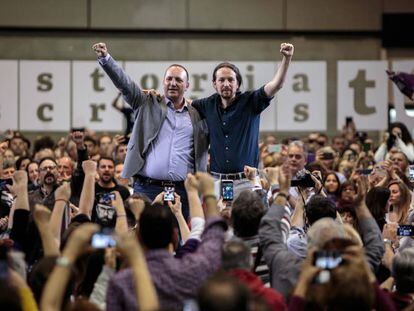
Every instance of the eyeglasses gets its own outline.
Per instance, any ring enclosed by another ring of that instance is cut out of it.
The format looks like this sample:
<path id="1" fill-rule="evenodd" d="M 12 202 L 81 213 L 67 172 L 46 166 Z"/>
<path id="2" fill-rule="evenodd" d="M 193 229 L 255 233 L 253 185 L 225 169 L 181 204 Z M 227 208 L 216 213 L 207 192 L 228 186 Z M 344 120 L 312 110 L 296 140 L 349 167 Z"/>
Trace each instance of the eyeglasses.
<path id="1" fill-rule="evenodd" d="M 54 166 L 44 166 L 46 167 L 39 168 L 40 173 L 41 172 L 52 171 L 56 169 L 58 167 Z"/>
<path id="2" fill-rule="evenodd" d="M 292 159 L 294 158 L 298 160 L 302 159 L 303 156 L 300 154 L 288 154 L 288 157 Z"/>

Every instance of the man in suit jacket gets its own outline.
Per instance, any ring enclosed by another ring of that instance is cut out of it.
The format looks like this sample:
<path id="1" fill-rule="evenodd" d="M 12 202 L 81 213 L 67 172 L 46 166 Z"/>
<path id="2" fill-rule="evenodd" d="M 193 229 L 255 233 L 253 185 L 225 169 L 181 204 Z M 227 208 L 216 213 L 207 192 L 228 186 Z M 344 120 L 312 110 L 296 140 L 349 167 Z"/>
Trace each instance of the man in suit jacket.
<path id="1" fill-rule="evenodd" d="M 126 178 L 135 177 L 134 192 L 144 193 L 153 199 L 168 186 L 172 186 L 181 198 L 184 216 L 188 217 L 188 205 L 184 185 L 184 181 L 188 173 L 193 173 L 197 171 L 206 171 L 208 142 L 206 124 L 200 117 L 198 112 L 185 101 L 184 94 L 189 86 L 189 78 L 188 71 L 182 66 L 178 64 L 173 64 L 166 69 L 163 84 L 164 95 L 161 97 L 143 92 L 122 69 L 109 54 L 105 43 L 97 43 L 92 46 L 98 57 L 99 63 L 112 81 L 122 94 L 124 99 L 134 110 L 135 121 L 128 146 L 122 177 Z"/>

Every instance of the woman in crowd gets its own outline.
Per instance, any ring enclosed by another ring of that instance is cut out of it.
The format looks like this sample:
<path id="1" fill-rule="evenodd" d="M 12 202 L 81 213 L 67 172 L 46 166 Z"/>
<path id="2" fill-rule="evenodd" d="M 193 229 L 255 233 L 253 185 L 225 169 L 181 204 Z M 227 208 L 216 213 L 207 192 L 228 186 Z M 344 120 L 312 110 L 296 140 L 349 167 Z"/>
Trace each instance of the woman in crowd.
<path id="1" fill-rule="evenodd" d="M 407 157 L 410 162 L 414 162 L 414 147 L 412 142 L 412 138 L 407 128 L 403 123 L 400 122 L 390 123 L 389 129 L 386 136 L 385 134 L 384 140 L 378 149 L 375 154 L 375 161 L 379 162 L 389 158 L 390 154 L 394 151 L 402 151 Z"/>
<path id="2" fill-rule="evenodd" d="M 323 183 L 325 189 L 328 196 L 333 202 L 337 203 L 339 199 L 340 187 L 340 181 L 336 173 L 334 172 L 329 172 L 324 179 Z"/>

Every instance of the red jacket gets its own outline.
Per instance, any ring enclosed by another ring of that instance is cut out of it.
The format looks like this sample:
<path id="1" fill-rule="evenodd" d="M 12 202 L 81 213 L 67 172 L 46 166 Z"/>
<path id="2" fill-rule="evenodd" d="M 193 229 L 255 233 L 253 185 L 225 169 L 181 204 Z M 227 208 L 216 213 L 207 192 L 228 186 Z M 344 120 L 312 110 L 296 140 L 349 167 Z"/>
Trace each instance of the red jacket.
<path id="1" fill-rule="evenodd" d="M 236 277 L 246 285 L 250 289 L 254 296 L 258 297 L 264 300 L 271 308 L 271 310 L 279 311 L 282 310 L 287 310 L 286 304 L 282 295 L 273 289 L 271 288 L 266 288 L 260 278 L 251 272 L 247 270 L 241 269 L 234 269 L 228 272 Z"/>

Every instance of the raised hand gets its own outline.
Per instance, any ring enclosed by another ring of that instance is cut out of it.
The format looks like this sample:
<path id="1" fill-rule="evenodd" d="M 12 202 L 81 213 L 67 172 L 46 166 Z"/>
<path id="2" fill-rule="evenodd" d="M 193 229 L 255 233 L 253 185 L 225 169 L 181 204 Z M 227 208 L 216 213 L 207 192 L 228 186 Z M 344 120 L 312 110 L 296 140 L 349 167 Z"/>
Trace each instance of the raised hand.
<path id="1" fill-rule="evenodd" d="M 187 176 L 187 177 L 184 184 L 187 192 L 198 192 L 198 190 L 199 184 L 197 179 L 194 175 L 189 173 Z"/>
<path id="2" fill-rule="evenodd" d="M 207 174 L 209 173 L 197 172 L 195 176 L 198 182 L 198 187 L 199 191 L 202 195 L 206 195 L 210 194 L 214 195 L 214 179 L 211 175 Z"/>
<path id="3" fill-rule="evenodd" d="M 82 131 L 75 131 L 70 134 L 73 141 L 76 145 L 78 149 L 82 149 L 84 147 L 84 143 L 85 133 Z"/>
<path id="4" fill-rule="evenodd" d="M 108 55 L 108 51 L 105 43 L 99 42 L 101 43 L 97 43 L 92 46 L 93 50 L 94 50 L 98 57 L 106 57 Z"/>
<path id="5" fill-rule="evenodd" d="M 8 149 L 9 143 L 8 141 L 3 141 L 5 142 L 0 143 L 0 155 L 4 155 L 5 151 Z"/>
<path id="6" fill-rule="evenodd" d="M 174 205 L 171 201 L 168 201 L 168 205 L 171 210 L 173 213 L 173 214 L 177 216 L 177 215 L 182 213 L 182 209 L 181 198 L 178 194 L 174 192 L 175 201 Z"/>
<path id="7" fill-rule="evenodd" d="M 254 181 L 257 175 L 257 170 L 256 168 L 245 165 L 244 168 L 244 172 L 246 176 L 246 178 L 252 181 Z"/>
<path id="8" fill-rule="evenodd" d="M 65 181 L 62 185 L 57 188 L 54 194 L 55 196 L 55 200 L 62 199 L 66 201 L 67 201 L 70 199 L 71 193 L 70 183 L 66 182 Z"/>
<path id="9" fill-rule="evenodd" d="M 283 56 L 288 57 L 292 57 L 294 52 L 294 46 L 292 44 L 288 43 L 282 43 L 280 47 L 280 52 Z"/>
<path id="10" fill-rule="evenodd" d="M 82 167 L 85 174 L 86 175 L 91 175 L 95 176 L 96 174 L 97 167 L 97 163 L 94 161 L 92 160 L 82 161 Z"/>

